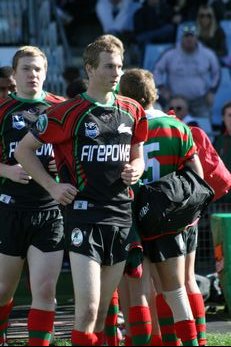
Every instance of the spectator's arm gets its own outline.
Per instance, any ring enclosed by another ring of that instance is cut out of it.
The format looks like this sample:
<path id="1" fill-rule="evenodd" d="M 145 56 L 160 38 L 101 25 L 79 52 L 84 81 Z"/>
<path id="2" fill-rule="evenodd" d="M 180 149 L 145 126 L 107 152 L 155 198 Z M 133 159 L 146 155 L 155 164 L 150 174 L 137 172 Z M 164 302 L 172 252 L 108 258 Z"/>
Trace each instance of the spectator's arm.
<path id="1" fill-rule="evenodd" d="M 220 82 L 221 74 L 221 70 L 219 62 L 215 53 L 211 51 L 209 52 L 210 68 L 211 83 L 210 85 L 209 92 L 214 93 L 217 91 Z"/>
<path id="2" fill-rule="evenodd" d="M 95 8 L 97 16 L 100 22 L 104 33 L 107 33 L 112 31 L 113 29 L 113 24 L 114 20 L 112 14 L 111 6 L 112 8 L 112 6 L 108 0 L 98 0 Z"/>

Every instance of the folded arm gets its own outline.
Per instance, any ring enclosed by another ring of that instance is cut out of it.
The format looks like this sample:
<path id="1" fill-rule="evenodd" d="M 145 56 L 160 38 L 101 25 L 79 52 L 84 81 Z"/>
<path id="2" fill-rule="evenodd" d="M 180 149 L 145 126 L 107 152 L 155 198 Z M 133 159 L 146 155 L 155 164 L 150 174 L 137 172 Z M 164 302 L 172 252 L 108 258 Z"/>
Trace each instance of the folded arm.
<path id="1" fill-rule="evenodd" d="M 66 183 L 57 183 L 53 177 L 46 171 L 38 157 L 36 155 L 36 151 L 42 144 L 29 132 L 19 143 L 16 149 L 14 154 L 16 159 L 36 182 L 40 184 L 44 189 L 46 189 L 55 200 L 63 205 L 66 205 L 72 202 L 74 198 L 77 193 L 77 189 L 70 184 Z"/>

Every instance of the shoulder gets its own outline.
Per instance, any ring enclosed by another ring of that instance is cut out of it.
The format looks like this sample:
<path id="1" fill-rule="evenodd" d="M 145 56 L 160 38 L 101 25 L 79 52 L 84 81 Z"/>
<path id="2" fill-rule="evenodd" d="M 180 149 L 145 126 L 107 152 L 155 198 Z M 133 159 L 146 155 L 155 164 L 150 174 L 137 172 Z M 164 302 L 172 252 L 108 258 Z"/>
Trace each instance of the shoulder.
<path id="1" fill-rule="evenodd" d="M 78 95 L 77 97 L 69 99 L 64 99 L 56 103 L 52 103 L 52 104 L 46 111 L 47 115 L 52 118 L 53 117 L 63 118 L 62 117 L 62 115 L 67 114 L 79 107 L 81 105 L 83 105 L 82 109 L 83 108 L 84 109 L 88 106 L 84 106 L 83 103 L 89 104 L 89 101 L 86 100 L 80 97 L 82 96 Z"/>
<path id="2" fill-rule="evenodd" d="M 46 101 L 47 101 L 52 104 L 55 104 L 60 103 L 66 100 L 67 99 L 61 96 L 56 95 L 48 92 L 46 92 L 46 96 L 45 97 Z"/>
<path id="3" fill-rule="evenodd" d="M 170 58 L 171 60 L 171 57 L 175 55 L 180 53 L 181 51 L 181 50 L 180 46 L 174 46 L 167 48 L 162 54 L 161 52 L 160 58 L 157 60 L 159 61 L 163 59 L 167 59 Z"/>
<path id="4" fill-rule="evenodd" d="M 18 101 L 13 98 L 9 95 L 8 97 L 4 98 L 0 98 L 0 112 L 2 117 L 4 116 L 6 112 L 12 108 L 14 104 L 18 103 Z"/>
<path id="5" fill-rule="evenodd" d="M 222 35 L 222 36 L 226 36 L 224 29 L 220 26 L 222 25 L 218 25 L 216 31 L 216 33 Z"/>
<path id="6" fill-rule="evenodd" d="M 128 108 L 132 107 L 136 109 L 142 109 L 142 106 L 135 100 L 129 97 L 124 96 L 120 95 L 116 95 L 116 101 L 120 107 L 130 107 Z"/>
<path id="7" fill-rule="evenodd" d="M 216 56 L 215 52 L 210 48 L 204 45 L 200 42 L 198 44 L 198 51 L 200 55 L 203 55 L 209 57 L 218 59 L 216 57 Z"/>

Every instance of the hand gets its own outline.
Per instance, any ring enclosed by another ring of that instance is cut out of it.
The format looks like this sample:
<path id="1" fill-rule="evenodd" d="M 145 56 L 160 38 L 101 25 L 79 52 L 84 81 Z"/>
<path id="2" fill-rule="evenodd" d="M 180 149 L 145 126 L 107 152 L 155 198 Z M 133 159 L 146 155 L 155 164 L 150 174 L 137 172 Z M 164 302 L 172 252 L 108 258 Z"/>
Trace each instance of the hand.
<path id="1" fill-rule="evenodd" d="M 33 177 L 29 176 L 25 170 L 23 170 L 22 166 L 20 164 L 16 164 L 14 165 L 9 167 L 9 179 L 15 182 L 23 184 L 28 184 L 29 182 L 32 178 Z"/>
<path id="2" fill-rule="evenodd" d="M 125 267 L 124 273 L 133 278 L 140 278 L 142 277 L 143 269 L 143 249 L 140 243 L 133 243 L 135 244 L 130 246 L 132 247 L 130 248 L 127 260 Z"/>
<path id="3" fill-rule="evenodd" d="M 73 185 L 66 183 L 57 183 L 55 181 L 51 188 L 48 190 L 51 196 L 58 202 L 62 205 L 65 206 L 73 202 L 74 199 L 78 192 L 78 191 Z"/>
<path id="4" fill-rule="evenodd" d="M 124 183 L 125 184 L 129 186 L 135 184 L 138 180 L 140 176 L 140 174 L 138 170 L 134 167 L 129 164 L 125 164 L 124 168 L 121 174 L 121 177 Z"/>

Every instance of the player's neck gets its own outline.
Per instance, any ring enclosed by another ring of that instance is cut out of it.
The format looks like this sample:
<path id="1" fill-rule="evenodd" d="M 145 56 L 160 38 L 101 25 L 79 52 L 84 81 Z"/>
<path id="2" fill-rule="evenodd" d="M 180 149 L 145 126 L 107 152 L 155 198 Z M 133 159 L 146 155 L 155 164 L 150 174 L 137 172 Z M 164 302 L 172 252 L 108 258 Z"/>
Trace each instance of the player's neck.
<path id="1" fill-rule="evenodd" d="M 90 88 L 88 88 L 86 94 L 92 99 L 93 99 L 98 102 L 102 104 L 107 104 L 111 102 L 112 101 L 113 93 L 112 91 L 105 93 L 99 90 L 95 90 Z"/>

